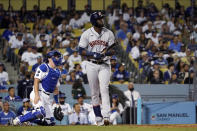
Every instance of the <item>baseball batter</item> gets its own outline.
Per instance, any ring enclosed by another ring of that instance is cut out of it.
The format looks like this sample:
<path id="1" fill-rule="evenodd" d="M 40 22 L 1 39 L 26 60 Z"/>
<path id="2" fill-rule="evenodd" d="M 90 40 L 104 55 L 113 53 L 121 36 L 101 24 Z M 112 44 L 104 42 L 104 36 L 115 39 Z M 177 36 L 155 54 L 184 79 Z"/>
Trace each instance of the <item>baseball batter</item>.
<path id="1" fill-rule="evenodd" d="M 113 33 L 109 30 L 104 27 L 103 15 L 100 12 L 96 12 L 91 15 L 90 20 L 93 26 L 85 31 L 81 36 L 79 44 L 79 54 L 87 56 L 87 61 L 88 61 L 86 65 L 87 75 L 91 92 L 92 101 L 94 113 L 95 113 L 96 119 L 98 125 L 102 125 L 103 122 L 105 126 L 109 124 L 109 122 L 110 102 L 109 97 L 109 92 L 108 87 L 110 80 L 111 69 L 110 62 L 110 58 L 113 54 L 114 56 L 114 51 L 112 47 L 115 45 L 115 38 Z M 100 100 L 99 95 L 101 95 L 102 103 L 102 113 L 101 115 Z"/>
<path id="2" fill-rule="evenodd" d="M 45 118 L 46 121 L 45 121 L 47 125 L 51 125 L 53 123 L 53 119 L 52 104 L 52 97 L 49 96 L 56 90 L 58 90 L 57 84 L 58 84 L 59 79 L 60 75 L 60 71 L 56 68 L 61 64 L 62 59 L 61 54 L 60 52 L 54 50 L 54 51 L 49 52 L 47 55 L 47 62 L 43 64 L 40 65 L 36 71 L 34 78 L 34 85 L 33 90 L 30 95 L 30 99 L 34 108 L 35 109 L 23 116 L 16 117 L 12 122 L 11 124 L 16 125 L 18 125 L 24 122 L 28 121 L 35 122 L 34 120 L 38 119 L 42 120 L 41 119 Z M 58 103 L 58 97 L 56 93 L 55 98 L 56 103 Z"/>

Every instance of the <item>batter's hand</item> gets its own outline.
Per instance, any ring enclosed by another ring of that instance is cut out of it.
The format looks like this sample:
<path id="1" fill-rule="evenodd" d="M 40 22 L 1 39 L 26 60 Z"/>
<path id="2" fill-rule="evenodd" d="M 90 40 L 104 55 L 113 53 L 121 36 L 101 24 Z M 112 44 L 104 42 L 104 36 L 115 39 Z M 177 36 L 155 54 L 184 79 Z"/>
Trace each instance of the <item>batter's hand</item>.
<path id="1" fill-rule="evenodd" d="M 34 104 L 37 104 L 40 99 L 40 97 L 36 95 L 34 99 Z"/>
<path id="2" fill-rule="evenodd" d="M 102 58 L 103 56 L 103 54 L 97 53 L 95 52 L 93 55 L 94 59 L 98 60 Z"/>

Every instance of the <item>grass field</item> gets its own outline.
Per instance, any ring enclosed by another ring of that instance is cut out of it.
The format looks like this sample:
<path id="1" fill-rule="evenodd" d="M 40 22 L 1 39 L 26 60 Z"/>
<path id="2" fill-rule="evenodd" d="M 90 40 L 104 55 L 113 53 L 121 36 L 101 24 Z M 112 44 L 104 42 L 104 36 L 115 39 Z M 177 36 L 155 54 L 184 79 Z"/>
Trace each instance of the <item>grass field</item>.
<path id="1" fill-rule="evenodd" d="M 195 125 L 150 125 L 134 126 L 128 125 L 110 126 L 90 126 L 50 126 L 46 127 L 42 126 L 38 126 L 14 127 L 10 126 L 8 127 L 4 126 L 0 126 L 0 131 L 197 131 L 197 124 L 193 124 Z"/>

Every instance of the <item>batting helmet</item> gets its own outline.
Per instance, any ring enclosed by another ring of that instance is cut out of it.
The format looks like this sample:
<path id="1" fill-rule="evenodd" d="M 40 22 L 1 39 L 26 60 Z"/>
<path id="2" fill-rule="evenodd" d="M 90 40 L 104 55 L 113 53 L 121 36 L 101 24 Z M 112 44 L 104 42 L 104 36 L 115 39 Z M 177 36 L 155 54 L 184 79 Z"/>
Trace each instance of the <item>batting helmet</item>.
<path id="1" fill-rule="evenodd" d="M 101 12 L 95 12 L 93 13 L 92 13 L 90 17 L 90 21 L 93 26 L 99 27 L 98 23 L 97 22 L 98 19 L 100 19 L 104 18 L 104 14 L 103 16 Z"/>
<path id="2" fill-rule="evenodd" d="M 56 50 L 50 51 L 49 53 L 47 53 L 47 60 L 48 58 L 52 58 L 53 61 L 56 66 L 59 66 L 62 63 L 62 56 L 60 52 Z M 56 59 L 55 57 L 57 57 Z M 57 59 L 57 58 L 59 58 Z"/>

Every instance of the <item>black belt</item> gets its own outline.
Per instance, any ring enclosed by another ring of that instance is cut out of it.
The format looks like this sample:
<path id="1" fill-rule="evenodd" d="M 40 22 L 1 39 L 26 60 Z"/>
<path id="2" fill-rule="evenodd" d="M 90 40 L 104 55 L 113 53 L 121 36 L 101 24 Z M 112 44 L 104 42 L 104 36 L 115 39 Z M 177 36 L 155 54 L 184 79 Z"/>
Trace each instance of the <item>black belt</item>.
<path id="1" fill-rule="evenodd" d="M 42 90 L 38 90 L 41 91 L 47 95 L 48 95 L 49 97 L 50 93 L 48 93 Z"/>
<path id="2" fill-rule="evenodd" d="M 105 62 L 106 61 L 101 61 L 97 60 L 99 61 L 93 60 L 87 60 L 95 64 L 104 64 Z"/>

